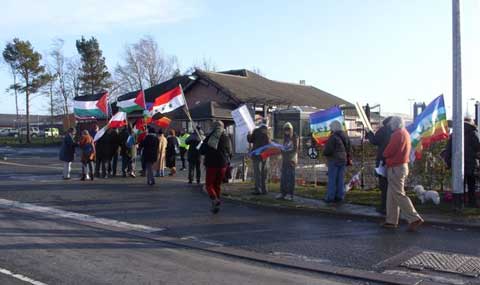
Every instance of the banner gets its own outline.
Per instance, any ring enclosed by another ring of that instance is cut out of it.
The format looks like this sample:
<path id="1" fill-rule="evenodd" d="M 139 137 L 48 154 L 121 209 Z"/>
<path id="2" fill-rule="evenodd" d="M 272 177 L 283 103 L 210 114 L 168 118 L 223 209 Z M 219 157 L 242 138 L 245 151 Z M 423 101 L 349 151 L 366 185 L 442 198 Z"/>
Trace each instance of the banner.
<path id="1" fill-rule="evenodd" d="M 255 124 L 248 108 L 246 105 L 244 105 L 236 109 L 231 112 L 233 119 L 235 123 L 235 153 L 248 153 L 249 149 L 249 144 L 247 140 L 247 136 L 249 132 L 252 132 L 255 127 Z"/>
<path id="2" fill-rule="evenodd" d="M 320 111 L 310 114 L 310 127 L 312 135 L 315 140 L 316 144 L 322 146 L 326 143 L 329 137 L 331 132 L 330 125 L 333 121 L 339 121 L 344 127 L 345 123 L 342 111 L 339 107 L 332 107 L 332 108 L 325 110 Z"/>

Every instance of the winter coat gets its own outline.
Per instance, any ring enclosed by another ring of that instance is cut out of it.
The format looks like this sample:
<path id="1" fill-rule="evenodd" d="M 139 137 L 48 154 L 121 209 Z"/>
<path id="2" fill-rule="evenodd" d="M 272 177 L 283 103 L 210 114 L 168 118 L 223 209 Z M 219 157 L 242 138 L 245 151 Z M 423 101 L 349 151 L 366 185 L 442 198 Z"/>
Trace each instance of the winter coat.
<path id="1" fill-rule="evenodd" d="M 82 163 L 84 163 L 95 160 L 95 145 L 93 139 L 90 135 L 82 135 L 82 136 L 79 143 L 79 147 L 80 147 L 82 152 L 81 155 L 81 159 Z"/>
<path id="2" fill-rule="evenodd" d="M 153 134 L 148 134 L 142 142 L 141 141 L 140 147 L 143 149 L 142 154 L 142 158 L 145 163 L 153 163 L 157 161 L 158 155 L 159 144 L 159 140 L 157 137 L 157 135 L 152 133 Z"/>
<path id="3" fill-rule="evenodd" d="M 271 141 L 269 133 L 267 126 L 263 125 L 254 130 L 252 134 L 247 135 L 247 140 L 248 142 L 253 144 L 253 150 L 265 145 L 269 144 Z"/>
<path id="4" fill-rule="evenodd" d="M 337 131 L 332 133 L 327 141 L 324 149 L 323 154 L 328 160 L 337 163 L 347 163 L 347 158 L 351 153 L 352 149 L 351 148 L 351 143 L 348 137 L 345 132 L 341 131 Z"/>
<path id="5" fill-rule="evenodd" d="M 480 143 L 477 130 L 475 126 L 471 124 L 465 122 L 464 125 L 464 171 L 465 175 L 470 176 L 474 175 L 477 165 L 477 161 L 480 157 Z M 449 166 L 451 166 L 452 160 L 452 135 L 447 144 L 446 161 Z"/>
<path id="6" fill-rule="evenodd" d="M 72 162 L 74 161 L 75 151 L 75 147 L 78 145 L 73 141 L 73 137 L 69 134 L 66 134 L 61 146 L 59 154 L 59 158 L 61 161 L 68 162 Z"/>
<path id="7" fill-rule="evenodd" d="M 154 166 L 154 169 L 157 170 L 161 170 L 165 169 L 166 165 L 166 154 L 167 140 L 166 138 L 163 134 L 158 136 L 159 142 L 158 153 L 158 157 L 157 161 Z"/>
<path id="8" fill-rule="evenodd" d="M 218 145 L 217 149 L 211 148 L 207 143 L 203 143 L 200 149 L 200 153 L 205 156 L 204 164 L 208 168 L 222 168 L 226 167 L 229 163 L 232 155 L 232 149 L 230 140 L 228 136 L 223 132 L 219 139 Z M 211 134 L 204 140 L 207 142 Z"/>
<path id="9" fill-rule="evenodd" d="M 411 149 L 411 140 L 409 132 L 405 128 L 401 128 L 393 132 L 389 142 L 383 154 L 386 160 L 387 167 L 393 167 L 408 163 L 409 163 L 410 159 Z"/>
<path id="10" fill-rule="evenodd" d="M 121 134 L 118 134 L 117 139 L 117 143 L 120 147 L 120 154 L 122 157 L 125 156 L 129 157 L 129 150 L 126 143 L 129 136 L 128 130 L 126 128 L 119 133 Z"/>
<path id="11" fill-rule="evenodd" d="M 187 156 L 189 162 L 195 162 L 199 160 L 201 155 L 199 150 L 197 148 L 199 143 L 202 141 L 203 137 L 203 133 L 200 129 L 200 137 L 198 136 L 196 132 L 194 132 L 187 138 L 186 143 L 189 146 Z"/>
<path id="12" fill-rule="evenodd" d="M 102 160 L 111 160 L 113 156 L 114 150 L 114 145 L 112 141 L 112 133 L 108 132 L 102 136 L 96 143 L 96 153 L 97 159 Z"/>
<path id="13" fill-rule="evenodd" d="M 380 167 L 380 162 L 384 161 L 384 158 L 383 153 L 390 140 L 391 134 L 392 134 L 391 130 L 387 127 L 389 120 L 385 119 L 383 122 L 383 126 L 377 130 L 375 134 L 371 132 L 367 133 L 367 138 L 371 144 L 377 146 L 376 159 L 376 167 Z"/>
<path id="14" fill-rule="evenodd" d="M 296 164 L 298 160 L 298 148 L 299 140 L 297 134 L 293 133 L 293 134 L 291 138 L 284 138 L 283 147 L 284 145 L 285 149 L 282 153 L 282 163 L 292 163 Z"/>
<path id="15" fill-rule="evenodd" d="M 166 166 L 169 168 L 175 167 L 176 161 L 177 150 L 179 147 L 179 142 L 176 136 L 168 136 L 167 138 L 166 157 Z"/>

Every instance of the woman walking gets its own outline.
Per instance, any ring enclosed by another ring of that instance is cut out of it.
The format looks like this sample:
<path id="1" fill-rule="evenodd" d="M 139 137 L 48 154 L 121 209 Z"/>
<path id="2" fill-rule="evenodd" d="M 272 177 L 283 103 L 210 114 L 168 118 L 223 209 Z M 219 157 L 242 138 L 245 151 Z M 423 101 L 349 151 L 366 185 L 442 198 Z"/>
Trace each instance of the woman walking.
<path id="1" fill-rule="evenodd" d="M 71 179 L 70 175 L 71 169 L 71 165 L 74 160 L 75 152 L 75 148 L 77 145 L 74 141 L 75 132 L 75 128 L 69 128 L 66 135 L 65 136 L 61 146 L 59 155 L 59 159 L 64 162 L 63 175 L 63 180 L 67 180 Z"/>
<path id="2" fill-rule="evenodd" d="M 166 157 L 166 167 L 170 169 L 169 177 L 170 176 L 174 176 L 176 173 L 176 155 L 178 154 L 179 150 L 179 143 L 174 129 L 170 129 L 169 134 L 167 138 Z"/>
<path id="3" fill-rule="evenodd" d="M 83 130 L 79 145 L 82 152 L 81 155 L 82 169 L 82 173 L 81 180 L 84 181 L 88 179 L 94 180 L 94 165 L 93 165 L 95 158 L 95 151 L 94 140 L 90 135 L 88 130 Z M 88 175 L 86 174 L 88 170 Z"/>
<path id="4" fill-rule="evenodd" d="M 293 200 L 293 197 L 295 185 L 295 169 L 297 162 L 298 136 L 294 133 L 292 124 L 288 122 L 283 125 L 284 135 L 284 139 L 283 143 L 284 149 L 282 152 L 282 164 L 280 188 L 281 194 L 276 198 L 280 199 Z"/>
<path id="5" fill-rule="evenodd" d="M 206 177 L 206 189 L 210 198 L 212 201 L 212 206 L 211 211 L 215 214 L 219 212 L 221 203 L 220 199 L 221 197 L 221 184 L 224 178 L 227 167 L 232 155 L 230 139 L 228 137 L 225 133 L 223 121 L 214 121 L 210 134 L 207 136 L 200 149 L 201 154 L 205 155 Z"/>
<path id="6" fill-rule="evenodd" d="M 351 143 L 340 122 L 335 120 L 330 124 L 331 134 L 325 146 L 323 153 L 328 161 L 328 184 L 326 197 L 324 199 L 326 203 L 342 202 L 345 194 L 344 189 L 344 179 L 345 171 L 351 152 Z"/>
<path id="7" fill-rule="evenodd" d="M 161 128 L 158 132 L 159 145 L 158 158 L 156 164 L 155 162 L 156 177 L 163 177 L 165 176 L 166 158 L 167 138 L 166 138 L 162 129 Z"/>

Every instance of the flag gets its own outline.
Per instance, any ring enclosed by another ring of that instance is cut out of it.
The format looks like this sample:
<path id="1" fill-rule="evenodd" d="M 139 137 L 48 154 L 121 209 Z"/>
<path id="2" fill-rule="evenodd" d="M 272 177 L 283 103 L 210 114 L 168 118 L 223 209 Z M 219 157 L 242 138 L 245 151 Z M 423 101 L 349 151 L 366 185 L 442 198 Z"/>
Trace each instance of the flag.
<path id="1" fill-rule="evenodd" d="M 117 102 L 117 108 L 118 106 L 121 111 L 128 113 L 130 113 L 134 111 L 140 111 L 146 109 L 145 97 L 144 92 L 143 90 L 139 90 L 137 91 L 131 92 L 118 97 Z"/>
<path id="2" fill-rule="evenodd" d="M 153 123 L 157 126 L 163 128 L 168 128 L 171 122 L 171 121 L 172 120 L 167 117 L 163 117 L 157 120 L 155 120 L 151 123 Z"/>
<path id="3" fill-rule="evenodd" d="M 98 131 L 97 132 L 94 137 L 94 142 L 98 141 L 106 132 L 108 128 L 108 125 L 105 126 Z"/>
<path id="4" fill-rule="evenodd" d="M 411 160 L 412 162 L 416 159 L 421 159 L 423 148 L 428 148 L 432 143 L 443 140 L 448 139 L 449 135 L 449 131 L 443 95 L 440 95 L 429 104 L 422 113 L 418 115 L 414 122 L 407 127 L 408 132 L 410 133 L 412 149 Z"/>
<path id="5" fill-rule="evenodd" d="M 327 141 L 329 137 L 331 132 L 330 128 L 330 124 L 334 121 L 339 121 L 344 126 L 344 119 L 342 111 L 339 107 L 332 107 L 332 108 L 325 110 L 320 111 L 310 114 L 310 127 L 312 134 L 313 138 L 314 138 L 317 145 L 324 145 Z"/>
<path id="6" fill-rule="evenodd" d="M 103 119 L 107 117 L 108 113 L 108 92 L 104 92 L 98 94 L 92 95 L 78 96 L 74 98 L 74 113 L 76 118 L 81 119 Z"/>
<path id="7" fill-rule="evenodd" d="M 127 125 L 127 113 L 125 112 L 119 111 L 111 118 L 108 124 L 108 128 L 119 128 L 123 127 Z"/>
<path id="8" fill-rule="evenodd" d="M 138 118 L 136 121 L 136 122 L 133 129 L 135 135 L 137 139 L 137 142 L 141 143 L 147 134 L 146 131 L 146 126 L 145 122 L 143 118 Z"/>
<path id="9" fill-rule="evenodd" d="M 164 114 L 173 111 L 178 108 L 183 106 L 186 104 L 182 89 L 180 85 L 179 86 L 164 93 L 159 96 L 154 100 L 153 104 L 150 109 L 152 116 L 158 113 Z"/>
<path id="10" fill-rule="evenodd" d="M 271 156 L 277 155 L 281 154 L 282 150 L 286 149 L 283 145 L 273 142 L 272 143 L 259 147 L 255 149 L 250 152 L 250 156 L 258 156 L 263 160 Z"/>
<path id="11" fill-rule="evenodd" d="M 360 186 L 361 184 L 361 172 L 360 170 L 357 174 L 353 175 L 349 183 L 345 184 L 345 192 L 349 192 L 349 191 L 357 186 Z"/>

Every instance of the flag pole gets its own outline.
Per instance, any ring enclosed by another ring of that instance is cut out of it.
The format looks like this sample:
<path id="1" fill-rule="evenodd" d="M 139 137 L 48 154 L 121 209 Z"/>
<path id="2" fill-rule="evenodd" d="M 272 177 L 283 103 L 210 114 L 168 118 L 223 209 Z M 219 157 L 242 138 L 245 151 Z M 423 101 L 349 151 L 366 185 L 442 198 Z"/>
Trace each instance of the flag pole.
<path id="1" fill-rule="evenodd" d="M 179 84 L 179 88 L 180 86 L 182 96 L 185 103 L 184 107 L 183 109 L 192 125 L 193 128 L 197 135 L 199 139 L 201 138 L 200 134 L 197 128 L 195 127 L 193 127 L 193 124 L 194 122 L 191 116 L 188 106 L 181 84 Z"/>

